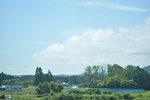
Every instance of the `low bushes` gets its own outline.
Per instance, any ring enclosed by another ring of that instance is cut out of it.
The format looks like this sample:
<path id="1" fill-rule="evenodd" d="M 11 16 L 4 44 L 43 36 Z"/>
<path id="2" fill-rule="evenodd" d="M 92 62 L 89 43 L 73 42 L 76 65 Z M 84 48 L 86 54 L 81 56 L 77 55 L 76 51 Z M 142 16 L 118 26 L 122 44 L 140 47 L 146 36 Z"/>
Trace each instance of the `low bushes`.
<path id="1" fill-rule="evenodd" d="M 72 90 L 68 90 L 68 93 L 71 94 L 71 93 L 76 94 L 90 94 L 88 95 L 95 94 L 101 94 L 101 91 L 98 89 L 94 89 L 90 88 L 92 89 L 88 89 L 78 90 L 76 89 Z"/>
<path id="2" fill-rule="evenodd" d="M 60 93 L 57 93 L 53 94 L 53 97 L 52 95 L 48 98 L 51 98 L 46 100 L 133 100 L 133 97 L 128 94 L 112 94 L 111 91 L 101 91 L 98 89 L 81 89 L 83 90 L 73 89 L 75 90 L 70 90 L 64 91 Z"/>

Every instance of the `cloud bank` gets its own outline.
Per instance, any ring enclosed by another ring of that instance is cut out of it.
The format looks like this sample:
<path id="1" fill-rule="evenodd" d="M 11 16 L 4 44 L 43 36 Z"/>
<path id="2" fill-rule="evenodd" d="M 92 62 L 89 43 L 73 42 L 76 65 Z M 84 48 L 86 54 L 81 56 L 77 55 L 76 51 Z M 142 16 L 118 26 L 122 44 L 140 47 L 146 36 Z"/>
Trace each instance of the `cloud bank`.
<path id="1" fill-rule="evenodd" d="M 45 49 L 32 55 L 32 57 L 36 63 L 36 64 L 41 65 L 43 65 L 49 67 L 49 69 L 56 69 L 52 71 L 55 73 L 66 73 L 70 74 L 75 73 L 80 73 L 83 71 L 79 71 L 89 65 L 114 64 L 115 63 L 125 66 L 129 64 L 137 65 L 142 66 L 149 65 L 150 63 L 150 18 L 148 18 L 143 25 L 128 28 L 122 27 L 120 27 L 112 29 L 92 29 L 86 30 L 80 35 L 72 36 L 68 38 L 65 42 L 61 44 L 57 43 L 50 45 Z"/>
<path id="2" fill-rule="evenodd" d="M 80 2 L 79 6 L 80 5 L 85 6 L 90 6 L 99 7 L 103 7 L 111 9 L 120 10 L 128 11 L 137 12 L 147 12 L 147 9 L 140 8 L 129 6 L 116 5 L 114 4 L 106 3 L 99 1 L 88 1 L 84 2 Z"/>

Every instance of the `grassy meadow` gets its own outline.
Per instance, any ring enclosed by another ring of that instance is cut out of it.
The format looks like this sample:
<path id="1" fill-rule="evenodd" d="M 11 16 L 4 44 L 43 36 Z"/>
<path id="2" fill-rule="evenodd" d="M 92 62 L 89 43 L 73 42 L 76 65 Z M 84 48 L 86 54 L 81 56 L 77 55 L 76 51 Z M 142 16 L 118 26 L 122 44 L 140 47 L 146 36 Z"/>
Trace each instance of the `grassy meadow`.
<path id="1" fill-rule="evenodd" d="M 87 91 L 91 91 L 86 89 L 74 90 L 64 90 L 60 93 L 41 94 L 40 96 L 40 94 L 36 94 L 36 90 L 35 92 L 36 87 L 35 86 L 31 86 L 27 88 L 25 88 L 21 91 L 13 91 L 13 100 L 150 100 L 150 91 L 129 93 L 112 93 L 109 91 L 100 91 L 100 93 L 91 93 Z M 1 95 L 5 94 L 3 95 L 7 96 L 11 94 L 9 91 L 1 91 L 0 94 Z"/>

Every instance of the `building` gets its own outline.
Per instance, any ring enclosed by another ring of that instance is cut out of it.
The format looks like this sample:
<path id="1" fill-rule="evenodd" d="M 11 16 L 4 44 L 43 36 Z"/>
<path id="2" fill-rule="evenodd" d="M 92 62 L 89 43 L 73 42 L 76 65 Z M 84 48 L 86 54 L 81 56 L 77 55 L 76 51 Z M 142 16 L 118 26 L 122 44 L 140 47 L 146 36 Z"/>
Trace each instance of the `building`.
<path id="1" fill-rule="evenodd" d="M 5 87 L 0 87 L 0 91 L 5 91 L 6 90 Z"/>
<path id="2" fill-rule="evenodd" d="M 2 88 L 5 88 L 6 91 L 21 91 L 22 90 L 22 86 L 20 85 L 3 85 Z"/>

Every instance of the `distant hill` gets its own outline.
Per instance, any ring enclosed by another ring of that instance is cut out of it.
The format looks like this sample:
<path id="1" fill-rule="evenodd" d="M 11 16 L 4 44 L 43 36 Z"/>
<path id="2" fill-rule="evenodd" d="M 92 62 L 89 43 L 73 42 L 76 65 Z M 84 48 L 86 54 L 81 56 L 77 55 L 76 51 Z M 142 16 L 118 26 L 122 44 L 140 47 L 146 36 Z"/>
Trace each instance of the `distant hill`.
<path id="1" fill-rule="evenodd" d="M 150 65 L 143 68 L 143 69 L 148 72 L 150 73 Z"/>
<path id="2" fill-rule="evenodd" d="M 61 74 L 56 74 L 58 75 L 53 75 L 57 77 L 57 76 L 60 77 L 58 76 L 64 77 L 68 77 L 73 75 Z"/>

